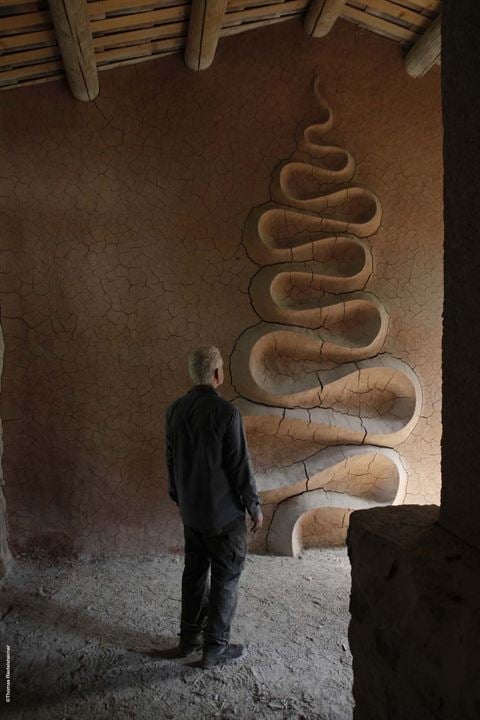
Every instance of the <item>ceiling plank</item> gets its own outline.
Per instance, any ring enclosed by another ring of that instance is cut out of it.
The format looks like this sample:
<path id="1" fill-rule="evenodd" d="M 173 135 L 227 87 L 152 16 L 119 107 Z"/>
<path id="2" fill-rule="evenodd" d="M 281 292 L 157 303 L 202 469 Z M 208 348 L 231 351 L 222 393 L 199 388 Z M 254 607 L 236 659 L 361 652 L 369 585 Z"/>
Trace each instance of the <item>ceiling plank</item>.
<path id="1" fill-rule="evenodd" d="M 12 49 L 25 47 L 55 42 L 55 34 L 53 30 L 49 29 L 23 34 L 19 34 L 0 37 L 0 50 L 12 50 Z"/>
<path id="2" fill-rule="evenodd" d="M 146 12 L 142 12 L 97 20 L 92 20 L 91 25 L 92 33 L 115 31 L 133 28 L 144 25 L 157 25 L 166 22 L 182 20 L 188 16 L 189 12 L 188 6 L 184 5 Z"/>
<path id="3" fill-rule="evenodd" d="M 15 67 L 19 65 L 31 62 L 35 60 L 40 61 L 49 60 L 53 58 L 57 59 L 59 55 L 59 50 L 57 46 L 46 47 L 5 54 L 0 54 L 0 67 Z"/>
<path id="4" fill-rule="evenodd" d="M 258 28 L 283 22 L 290 20 L 294 15 L 289 15 L 273 18 L 261 19 L 261 20 L 227 27 L 223 26 L 221 33 L 220 32 L 221 37 L 234 35 Z"/>
<path id="5" fill-rule="evenodd" d="M 406 24 L 407 26 L 412 25 L 421 29 L 426 29 L 431 23 L 431 19 L 425 15 L 411 10 L 389 0 L 364 0 L 368 8 L 375 10 L 383 14 L 399 20 Z"/>
<path id="6" fill-rule="evenodd" d="M 179 23 L 171 23 L 164 25 L 105 35 L 101 35 L 94 38 L 93 43 L 95 50 L 99 48 L 107 48 L 123 44 L 131 44 L 138 41 L 153 40 L 167 37 L 186 36 L 187 32 L 187 22 L 181 22 Z"/>
<path id="7" fill-rule="evenodd" d="M 62 69 L 62 62 L 58 60 L 48 63 L 44 63 L 37 65 L 32 65 L 14 69 L 6 72 L 2 72 L 0 76 L 0 82 L 13 81 L 21 80 L 21 79 L 60 70 Z"/>
<path id="8" fill-rule="evenodd" d="M 410 50 L 405 58 L 405 67 L 408 74 L 413 77 L 422 77 L 440 59 L 441 51 L 441 16 L 440 14 Z"/>
<path id="9" fill-rule="evenodd" d="M 419 33 L 411 29 L 404 28 L 397 24 L 388 21 L 366 12 L 357 9 L 346 4 L 342 12 L 342 17 L 364 26 L 368 29 L 388 36 L 400 41 L 410 42 L 414 42 L 420 37 Z"/>
<path id="10" fill-rule="evenodd" d="M 8 7 L 11 7 L 19 5 L 23 5 L 27 6 L 31 3 L 32 5 L 31 0 L 9 0 L 6 2 L 2 2 L 4 1 L 0 0 L 0 8 L 3 10 Z M 37 5 L 37 4 L 36 0 L 33 4 Z"/>
<path id="11" fill-rule="evenodd" d="M 110 61 L 103 64 L 99 65 L 98 70 L 100 72 L 113 69 L 117 67 L 146 62 L 152 60 L 156 60 L 173 54 L 177 54 L 181 48 L 174 48 L 174 49 L 137 57 L 122 58 L 114 61 Z"/>
<path id="12" fill-rule="evenodd" d="M 97 62 L 102 62 L 121 59 L 126 59 L 156 54 L 162 51 L 175 50 L 181 47 L 185 44 L 185 38 L 174 38 L 166 40 L 162 40 L 119 48 L 115 48 L 96 53 L 96 58 Z"/>
<path id="13" fill-rule="evenodd" d="M 127 13 L 131 12 L 134 8 L 151 9 L 166 9 L 172 7 L 172 3 L 167 0 L 96 0 L 93 2 L 89 2 L 87 6 L 89 17 L 93 18 L 98 17 L 104 17 L 108 14 L 115 15 L 113 14 Z M 177 0 L 174 6 L 191 5 L 187 0 Z"/>
<path id="14" fill-rule="evenodd" d="M 197 71 L 207 69 L 213 62 L 226 10 L 226 0 L 193 0 L 192 4 L 185 55 L 185 64 L 191 69 Z"/>
<path id="15" fill-rule="evenodd" d="M 76 99 L 83 101 L 93 100 L 98 94 L 99 90 L 98 76 L 88 15 L 86 0 L 49 0 L 51 14 L 55 29 L 58 44 L 62 57 L 68 82 L 72 93 Z"/>
<path id="16" fill-rule="evenodd" d="M 229 0 L 227 6 L 227 13 L 232 11 L 236 9 L 242 9 L 254 6 L 259 6 L 259 0 Z M 278 0 L 262 0 L 262 5 L 265 6 L 269 4 L 274 4 L 278 2 Z"/>
<path id="17" fill-rule="evenodd" d="M 422 9 L 433 11 L 441 11 L 441 4 L 442 0 L 409 0 L 409 5 L 414 5 Z"/>
<path id="18" fill-rule="evenodd" d="M 292 15 L 303 11 L 307 7 L 309 0 L 287 0 L 286 2 L 276 3 L 258 7 L 250 8 L 233 12 L 227 12 L 223 25 L 223 27 L 227 27 L 236 23 L 237 24 L 246 20 L 275 18 L 284 15 Z"/>
<path id="19" fill-rule="evenodd" d="M 0 32 L 4 32 L 9 31 L 30 28 L 37 26 L 47 25 L 51 23 L 50 13 L 43 11 L 40 12 L 24 13 L 3 17 L 0 18 Z"/>

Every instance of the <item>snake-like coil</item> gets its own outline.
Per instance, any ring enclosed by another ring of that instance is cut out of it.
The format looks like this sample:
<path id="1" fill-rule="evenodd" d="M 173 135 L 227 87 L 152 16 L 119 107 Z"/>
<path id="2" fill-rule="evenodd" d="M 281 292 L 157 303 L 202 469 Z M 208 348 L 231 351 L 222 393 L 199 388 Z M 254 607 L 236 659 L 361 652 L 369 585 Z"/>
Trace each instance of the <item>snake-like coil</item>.
<path id="1" fill-rule="evenodd" d="M 371 250 L 366 238 L 375 234 L 381 223 L 382 212 L 379 200 L 371 190 L 351 183 L 356 168 L 353 156 L 342 148 L 322 143 L 322 138 L 333 126 L 333 112 L 318 90 L 318 77 L 313 85 L 321 119 L 304 130 L 297 152 L 276 171 L 271 188 L 272 202 L 254 210 L 247 220 L 243 241 L 248 255 L 259 267 L 248 288 L 253 306 L 261 321 L 243 332 L 237 341 L 231 357 L 231 377 L 239 396 L 236 400 L 248 427 L 272 434 L 285 432 L 290 436 L 317 441 L 321 450 L 304 461 L 256 475 L 264 502 L 277 504 L 267 535 L 268 550 L 284 554 L 297 554 L 301 548 L 300 518 L 305 513 L 321 507 L 356 508 L 403 502 L 407 475 L 398 452 L 391 449 L 409 436 L 420 414 L 421 390 L 417 377 L 406 363 L 382 352 L 390 320 L 383 304 L 365 289 L 373 271 Z"/>

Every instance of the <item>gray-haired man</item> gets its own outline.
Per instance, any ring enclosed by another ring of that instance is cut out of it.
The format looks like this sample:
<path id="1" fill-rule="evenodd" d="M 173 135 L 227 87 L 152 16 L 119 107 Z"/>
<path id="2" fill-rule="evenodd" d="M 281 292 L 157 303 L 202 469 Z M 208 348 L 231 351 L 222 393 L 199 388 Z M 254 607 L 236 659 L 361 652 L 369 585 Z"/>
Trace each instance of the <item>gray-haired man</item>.
<path id="1" fill-rule="evenodd" d="M 245 509 L 251 517 L 253 533 L 262 527 L 263 518 L 251 469 L 241 415 L 235 406 L 221 397 L 215 389 L 223 383 L 223 361 L 218 347 L 208 346 L 193 350 L 189 356 L 189 372 L 193 385 L 190 391 L 175 401 L 167 410 L 166 447 L 170 497 L 179 505 L 185 536 L 185 566 L 182 579 L 182 604 L 179 655 L 185 656 L 201 648 L 203 630 L 203 654 L 201 666 L 208 667 L 232 661 L 244 655 L 244 646 L 229 644 L 230 628 L 236 607 L 238 583 L 246 556 Z M 210 589 L 208 585 L 209 570 L 211 574 Z"/>

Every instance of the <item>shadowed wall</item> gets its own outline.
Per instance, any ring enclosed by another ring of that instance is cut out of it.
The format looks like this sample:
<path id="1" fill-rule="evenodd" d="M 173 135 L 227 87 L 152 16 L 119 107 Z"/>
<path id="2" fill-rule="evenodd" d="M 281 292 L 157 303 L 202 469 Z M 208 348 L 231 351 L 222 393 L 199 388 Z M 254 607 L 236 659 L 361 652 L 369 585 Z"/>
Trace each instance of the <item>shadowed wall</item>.
<path id="1" fill-rule="evenodd" d="M 478 154 L 480 147 L 479 102 L 476 73 L 480 6 L 477 0 L 444 0 L 442 23 L 442 92 L 444 129 L 445 193 L 445 301 L 443 319 L 443 372 L 442 502 L 440 508 L 415 505 L 353 513 L 347 540 L 352 569 L 349 639 L 353 656 L 355 720 L 476 720 L 479 716 L 480 692 L 477 680 L 480 674 L 480 536 L 478 518 L 480 499 L 477 464 L 478 424 L 477 378 L 480 329 L 475 319 L 478 313 L 480 252 L 478 246 Z"/>
<path id="2" fill-rule="evenodd" d="M 9 92 L 1 109 L 2 134 L 0 191 L 3 268 L 0 284 L 5 349 L 2 404 L 5 486 L 10 544 L 15 551 L 42 547 L 53 552 L 128 553 L 177 550 L 182 542 L 178 517 L 166 494 L 163 445 L 165 407 L 187 388 L 184 358 L 191 346 L 208 341 L 219 345 L 227 360 L 241 331 L 258 321 L 246 291 L 256 267 L 247 259 L 241 240 L 245 221 L 252 208 L 269 200 L 270 174 L 294 150 L 296 127 L 314 116 L 312 85 L 314 72 L 320 73 L 322 89 L 336 113 L 334 141 L 350 150 L 357 160 L 356 180 L 380 196 L 383 209 L 382 227 L 371 241 L 375 266 L 369 289 L 381 299 L 392 318 L 385 350 L 415 368 L 425 393 L 421 420 L 400 449 L 409 473 L 407 501 L 436 502 L 439 494 L 441 258 L 442 236 L 441 128 L 438 68 L 419 81 L 407 77 L 398 45 L 341 21 L 322 42 L 306 37 L 300 22 L 293 21 L 222 41 L 213 67 L 203 75 L 189 73 L 178 56 L 103 73 L 101 94 L 93 104 L 75 103 L 62 82 Z M 251 438 L 255 466 L 264 469 L 278 461 L 274 448 L 262 454 L 261 438 Z M 223 395 L 235 396 L 227 376 Z"/>

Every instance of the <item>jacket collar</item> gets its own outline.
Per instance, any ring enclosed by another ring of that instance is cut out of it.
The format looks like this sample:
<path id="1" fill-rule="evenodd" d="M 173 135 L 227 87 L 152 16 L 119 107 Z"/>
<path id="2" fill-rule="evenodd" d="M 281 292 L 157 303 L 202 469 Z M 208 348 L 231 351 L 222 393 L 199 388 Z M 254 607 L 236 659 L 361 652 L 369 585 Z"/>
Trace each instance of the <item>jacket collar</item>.
<path id="1" fill-rule="evenodd" d="M 209 392 L 217 394 L 217 390 L 210 385 L 206 384 L 197 384 L 192 387 L 189 392 Z"/>

